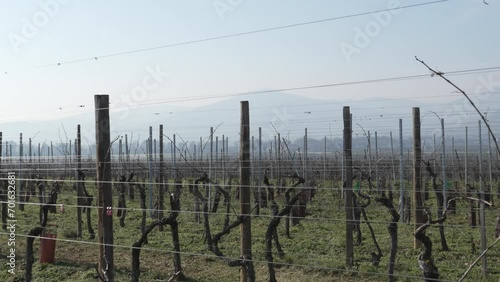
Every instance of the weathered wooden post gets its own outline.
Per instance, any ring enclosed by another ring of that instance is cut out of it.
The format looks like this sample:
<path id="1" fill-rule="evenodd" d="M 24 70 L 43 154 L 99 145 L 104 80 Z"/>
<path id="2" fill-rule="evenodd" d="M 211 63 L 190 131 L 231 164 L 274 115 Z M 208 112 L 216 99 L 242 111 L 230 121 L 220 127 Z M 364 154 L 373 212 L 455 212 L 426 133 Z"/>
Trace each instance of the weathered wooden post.
<path id="1" fill-rule="evenodd" d="M 448 199 L 447 183 L 446 174 L 446 160 L 445 139 L 444 119 L 441 119 L 442 142 L 442 160 L 441 158 L 442 164 L 442 169 L 443 189 L 443 210 L 445 210 L 447 205 Z"/>
<path id="2" fill-rule="evenodd" d="M 150 218 L 154 218 L 153 196 L 153 178 L 154 180 L 153 173 L 153 149 L 152 126 L 150 126 L 149 129 L 149 137 L 147 146 L 148 148 L 148 167 L 149 173 L 148 171 L 149 181 L 148 185 L 149 191 L 149 198 Z"/>
<path id="3" fill-rule="evenodd" d="M 240 141 L 240 216 L 246 216 L 246 218 L 240 225 L 241 238 L 240 243 L 240 254 L 247 266 L 241 268 L 240 277 L 240 282 L 251 282 L 255 281 L 255 274 L 253 270 L 252 251 L 251 217 L 250 216 L 251 206 L 250 208 L 251 198 L 250 171 L 250 129 L 249 106 L 248 101 L 241 101 L 241 108 Z"/>
<path id="4" fill-rule="evenodd" d="M 96 147 L 96 159 L 97 179 L 96 184 L 98 189 L 99 215 L 98 235 L 99 241 L 99 275 L 106 281 L 114 281 L 113 241 L 112 198 L 111 172 L 110 143 L 109 99 L 109 95 L 95 95 Z"/>
<path id="5" fill-rule="evenodd" d="M 81 128 L 79 123 L 77 126 L 77 162 L 77 169 L 75 172 L 75 176 L 77 192 L 77 237 L 80 238 L 82 237 L 82 206 L 84 205 L 83 196 L 83 191 L 80 177 L 81 173 L 82 166 L 81 159 Z"/>
<path id="6" fill-rule="evenodd" d="M 346 228 L 346 266 L 350 268 L 353 266 L 354 260 L 354 255 L 353 232 L 354 228 L 353 219 L 354 221 L 353 212 L 353 191 L 352 178 L 353 174 L 352 169 L 352 127 L 350 109 L 348 106 L 344 106 L 343 110 L 344 132 L 343 131 L 344 147 L 345 177 L 345 183 L 344 187 L 345 195 Z"/>
<path id="7" fill-rule="evenodd" d="M 420 111 L 420 107 L 414 107 L 413 110 L 413 173 L 413 201 L 414 203 L 413 208 L 413 212 L 415 221 L 414 226 L 414 230 L 416 231 L 418 227 L 425 223 L 424 208 L 422 188 L 421 181 L 421 164 L 422 160 L 421 151 L 421 134 Z M 421 242 L 415 238 L 414 241 L 414 249 L 420 248 Z"/>

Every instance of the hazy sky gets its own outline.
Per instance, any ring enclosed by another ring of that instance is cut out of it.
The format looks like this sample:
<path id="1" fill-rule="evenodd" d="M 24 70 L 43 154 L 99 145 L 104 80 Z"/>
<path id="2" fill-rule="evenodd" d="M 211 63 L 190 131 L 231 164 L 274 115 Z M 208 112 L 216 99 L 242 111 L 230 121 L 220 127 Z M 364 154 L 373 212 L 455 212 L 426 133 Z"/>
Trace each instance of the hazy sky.
<path id="1" fill-rule="evenodd" d="M 480 0 L 421 1 L 265 1 L 261 0 L 157 1 L 99 1 L 44 0 L 40 1 L 0 1 L 0 87 L 1 99 L 0 124 L 8 121 L 50 119 L 77 111 L 93 111 L 93 94 L 102 93 L 111 94 L 112 107 L 123 108 L 195 97 L 205 97 L 266 89 L 278 89 L 430 73 L 413 56 L 418 56 L 431 66 L 445 72 L 450 71 L 500 66 L 498 29 L 500 25 L 500 2 L 491 0 L 488 6 Z M 422 79 L 333 87 L 292 92 L 301 95 L 323 99 L 360 99 L 405 97 L 411 100 L 429 96 L 442 97 L 428 102 L 447 103 L 461 97 L 439 78 Z M 105 57 L 114 54 L 257 30 L 358 14 L 420 3 L 429 4 L 401 9 L 350 17 L 258 33 L 121 55 Z M 500 82 L 500 72 L 449 77 L 467 91 L 474 92 L 484 79 Z M 182 104 L 197 106 L 213 102 L 209 99 L 189 101 Z M 488 104 L 490 108 L 499 108 L 499 104 Z M 77 62 L 73 60 L 96 58 Z"/>

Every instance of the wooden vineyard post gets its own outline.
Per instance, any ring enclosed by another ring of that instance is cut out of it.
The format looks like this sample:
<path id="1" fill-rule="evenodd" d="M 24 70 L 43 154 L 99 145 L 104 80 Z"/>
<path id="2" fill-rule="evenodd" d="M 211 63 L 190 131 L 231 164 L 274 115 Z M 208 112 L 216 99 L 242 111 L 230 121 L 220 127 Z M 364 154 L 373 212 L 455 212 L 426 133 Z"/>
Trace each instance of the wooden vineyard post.
<path id="1" fill-rule="evenodd" d="M 414 107 L 413 110 L 413 173 L 413 212 L 415 221 L 414 226 L 415 232 L 419 226 L 425 223 L 424 214 L 424 207 L 422 191 L 421 178 L 421 130 L 420 115 L 420 111 L 419 107 Z M 420 248 L 421 242 L 415 238 L 414 241 L 414 248 L 416 249 Z"/>
<path id="2" fill-rule="evenodd" d="M 259 206 L 263 206 L 263 199 L 261 186 L 262 184 L 262 130 L 260 126 L 259 128 L 259 139 L 258 143 L 259 149 L 258 171 L 258 185 L 257 183 L 258 188 L 259 202 Z M 266 193 L 266 206 L 267 204 L 267 191 Z"/>
<path id="3" fill-rule="evenodd" d="M 163 209 L 164 211 L 164 194 L 165 190 L 164 179 L 164 170 L 165 172 L 164 164 L 163 131 L 163 126 L 161 123 L 159 126 L 159 189 L 158 210 L 158 219 L 161 220 L 164 216 Z M 159 231 L 164 231 L 164 227 L 165 226 L 161 225 L 159 227 Z"/>
<path id="4" fill-rule="evenodd" d="M 110 143 L 109 105 L 109 95 L 95 95 L 96 147 L 96 161 L 98 197 L 99 213 L 98 235 L 99 241 L 99 274 L 104 281 L 114 281 L 113 245 L 113 231 L 112 208 L 112 197 L 111 172 Z"/>
<path id="5" fill-rule="evenodd" d="M 442 153 L 441 157 L 442 165 L 442 170 L 443 188 L 443 192 L 442 190 L 443 196 L 443 210 L 445 210 L 447 205 L 448 199 L 447 183 L 446 174 L 446 159 L 445 140 L 445 136 L 444 119 L 440 119 L 441 123 L 442 139 L 442 145 L 441 143 L 442 149 Z"/>
<path id="6" fill-rule="evenodd" d="M 16 191 L 17 195 L 17 199 L 20 201 L 18 206 L 19 210 L 24 211 L 24 202 L 25 198 L 23 193 L 24 193 L 22 177 L 22 172 L 23 172 L 22 168 L 23 158 L 23 148 L 22 137 L 22 133 L 20 133 L 19 150 L 19 168 L 18 181 L 18 185 Z"/>
<path id="7" fill-rule="evenodd" d="M 240 215 L 243 216 L 250 214 L 251 193 L 250 178 L 250 130 L 249 107 L 248 101 L 242 101 L 241 104 L 240 145 Z M 240 254 L 244 261 L 246 266 L 241 268 L 240 275 L 240 282 L 253 282 L 255 279 L 255 273 L 253 273 L 252 250 L 251 218 L 251 217 L 247 216 L 240 225 L 241 238 L 240 241 Z"/>
<path id="8" fill-rule="evenodd" d="M 83 191 L 80 177 L 81 173 L 82 166 L 81 159 L 81 128 L 79 123 L 77 126 L 77 157 L 76 155 L 77 161 L 77 169 L 75 173 L 76 184 L 77 190 L 77 237 L 80 238 L 82 237 L 82 217 L 83 195 Z"/>
<path id="9" fill-rule="evenodd" d="M 2 198 L 2 210 L 1 214 L 2 224 L 2 229 L 5 230 L 7 229 L 7 197 L 3 195 L 0 198 L 1 200 Z M 2 166 L 2 153 L 3 145 L 2 132 L 0 132 L 0 169 Z M 7 152 L 7 147 L 6 150 Z"/>
<path id="10" fill-rule="evenodd" d="M 344 189 L 345 193 L 345 200 L 346 222 L 346 266 L 350 268 L 353 266 L 354 259 L 353 230 L 354 229 L 353 222 L 353 200 L 352 177 L 352 131 L 350 109 L 348 106 L 344 106 L 343 111 L 344 130 L 343 134 L 344 144 L 344 150 L 345 174 L 346 172 Z"/>
<path id="11" fill-rule="evenodd" d="M 130 151 L 128 141 L 128 136 L 129 135 L 125 134 L 125 159 L 127 166 L 130 161 Z"/>

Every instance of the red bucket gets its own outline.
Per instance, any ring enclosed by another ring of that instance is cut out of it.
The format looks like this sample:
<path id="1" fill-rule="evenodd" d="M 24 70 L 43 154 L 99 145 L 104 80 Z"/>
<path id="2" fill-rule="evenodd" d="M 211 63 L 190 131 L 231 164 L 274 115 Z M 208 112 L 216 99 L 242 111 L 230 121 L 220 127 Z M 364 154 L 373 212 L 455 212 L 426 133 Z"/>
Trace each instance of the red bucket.
<path id="1" fill-rule="evenodd" d="M 54 263 L 55 253 L 55 248 L 57 235 L 56 234 L 56 229 L 57 225 L 49 225 L 43 230 L 42 235 L 40 243 L 40 263 Z"/>

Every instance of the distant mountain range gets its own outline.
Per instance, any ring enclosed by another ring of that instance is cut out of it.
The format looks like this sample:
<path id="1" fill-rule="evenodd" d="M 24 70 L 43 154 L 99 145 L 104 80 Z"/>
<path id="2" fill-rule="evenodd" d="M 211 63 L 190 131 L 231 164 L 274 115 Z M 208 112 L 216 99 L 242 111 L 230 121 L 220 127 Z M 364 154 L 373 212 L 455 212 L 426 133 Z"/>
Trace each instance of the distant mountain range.
<path id="1" fill-rule="evenodd" d="M 342 115 L 343 106 L 349 106 L 353 117 L 353 145 L 363 147 L 366 142 L 366 134 L 370 131 L 373 147 L 375 130 L 378 132 L 380 148 L 390 148 L 389 134 L 392 132 L 395 147 L 399 147 L 399 119 L 403 118 L 403 135 L 407 144 L 411 147 L 412 125 L 412 107 L 420 107 L 422 123 L 422 135 L 427 147 L 434 143 L 433 135 L 436 134 L 436 142 L 440 143 L 441 131 L 438 116 L 445 119 L 447 142 L 454 136 L 456 145 L 462 147 L 465 134 L 465 126 L 469 126 L 470 144 L 474 145 L 477 138 L 477 121 L 480 117 L 475 113 L 470 111 L 463 113 L 452 110 L 462 108 L 468 104 L 459 98 L 452 103 L 435 105 L 403 99 L 391 99 L 375 98 L 368 100 L 353 100 L 348 97 L 333 100 L 320 100 L 287 93 L 262 91 L 262 93 L 233 96 L 202 107 L 189 106 L 189 102 L 177 103 L 165 103 L 127 109 L 113 110 L 113 102 L 111 106 L 110 123 L 113 138 L 119 135 L 127 134 L 129 139 L 133 137 L 132 142 L 144 142 L 148 137 L 149 126 L 153 126 L 153 138 L 158 138 L 158 124 L 164 124 L 164 134 L 170 137 L 175 133 L 179 140 L 194 142 L 189 145 L 199 144 L 200 137 L 206 142 L 210 134 L 210 127 L 216 129 L 214 135 L 221 139 L 223 135 L 229 138 L 229 145 L 237 147 L 239 136 L 240 101 L 248 100 L 250 108 L 251 133 L 257 143 L 258 137 L 258 128 L 262 127 L 262 138 L 266 147 L 278 132 L 289 141 L 292 147 L 302 147 L 302 139 L 307 126 L 310 143 L 308 148 L 312 151 L 323 151 L 325 136 L 328 140 L 328 147 L 340 149 L 343 126 Z M 84 113 L 52 120 L 43 120 L 28 122 L 16 122 L 0 124 L 0 129 L 3 133 L 5 141 L 17 143 L 19 139 L 19 133 L 23 133 L 25 143 L 38 132 L 33 142 L 33 146 L 38 143 L 50 144 L 50 140 L 56 143 L 76 138 L 76 125 L 81 123 L 83 143 L 91 146 L 94 142 L 94 111 L 90 110 Z M 492 121 L 492 129 L 500 134 L 500 112 L 496 110 L 490 111 L 488 119 Z M 481 108 L 500 104 L 499 95 L 492 95 L 487 104 L 477 105 Z"/>

